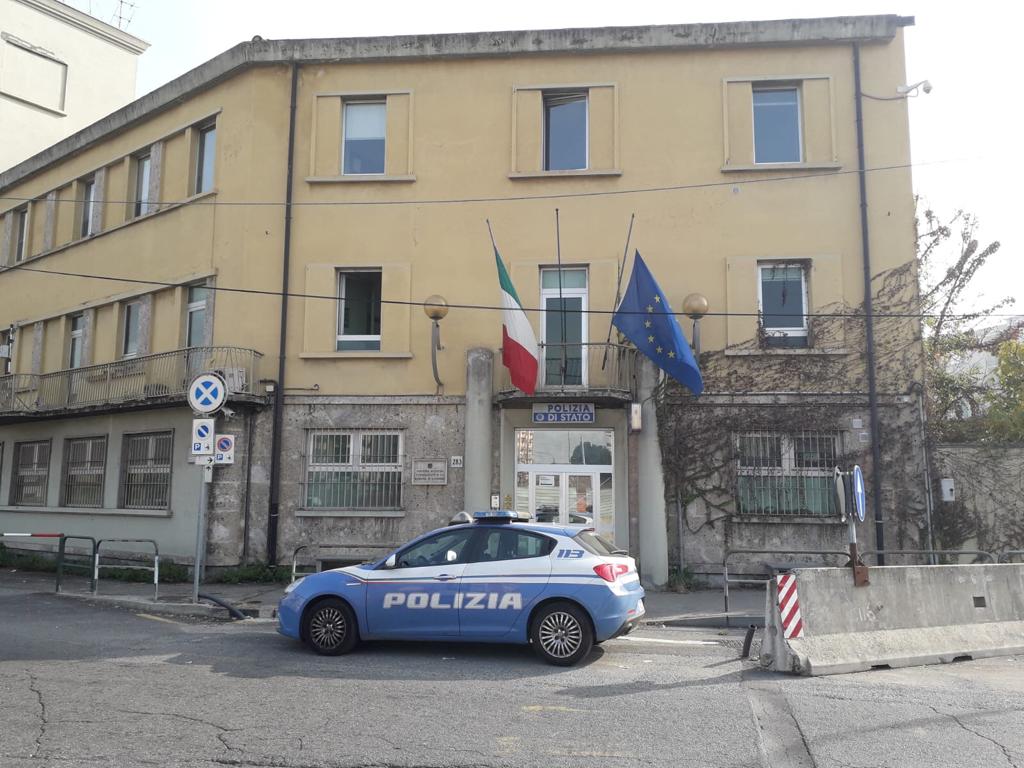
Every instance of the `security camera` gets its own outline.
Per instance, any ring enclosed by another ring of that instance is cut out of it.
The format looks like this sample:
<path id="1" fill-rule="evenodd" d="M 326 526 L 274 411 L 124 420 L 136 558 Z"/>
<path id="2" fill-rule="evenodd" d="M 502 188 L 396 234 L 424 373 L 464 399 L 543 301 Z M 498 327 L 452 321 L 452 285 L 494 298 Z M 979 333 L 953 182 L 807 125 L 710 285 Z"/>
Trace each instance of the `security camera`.
<path id="1" fill-rule="evenodd" d="M 236 414 L 234 410 L 226 406 L 221 409 L 221 413 L 225 416 L 225 418 L 229 419 L 233 418 Z"/>
<path id="2" fill-rule="evenodd" d="M 932 90 L 932 84 L 927 79 L 920 84 L 922 89 L 925 94 L 930 94 Z"/>
<path id="3" fill-rule="evenodd" d="M 907 97 L 917 95 L 916 91 L 920 88 L 925 94 L 929 94 L 932 90 L 932 84 L 927 79 L 910 85 L 902 85 L 897 87 L 897 92 L 900 96 Z"/>

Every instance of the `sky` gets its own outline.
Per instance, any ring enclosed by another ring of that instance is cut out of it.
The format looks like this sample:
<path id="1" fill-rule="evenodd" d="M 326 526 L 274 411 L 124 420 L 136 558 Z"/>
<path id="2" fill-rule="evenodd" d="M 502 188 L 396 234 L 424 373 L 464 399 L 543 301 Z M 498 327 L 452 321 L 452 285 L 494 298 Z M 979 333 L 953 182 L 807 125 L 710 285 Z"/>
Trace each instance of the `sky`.
<path id="1" fill-rule="evenodd" d="M 1019 61 L 1024 5 L 1006 0 L 975 0 L 967 5 L 941 0 L 720 0 L 713 2 L 634 0 L 614 3 L 595 0 L 537 0 L 453 2 L 446 0 L 389 0 L 375 3 L 329 0 L 137 0 L 120 4 L 130 21 L 122 28 L 152 44 L 139 60 L 137 95 L 143 95 L 236 44 L 253 38 L 337 37 L 594 26 L 662 24 L 873 14 L 915 16 L 916 24 L 906 30 L 908 82 L 931 81 L 933 92 L 910 100 L 911 138 L 915 190 L 939 214 L 962 208 L 980 218 L 978 237 L 984 244 L 998 239 L 1003 247 L 976 279 L 969 306 L 978 307 L 1009 295 L 1017 299 L 1015 311 L 1024 313 L 1024 236 L 1016 218 L 1020 215 L 1013 188 L 1024 167 L 1017 150 L 1024 108 L 1016 88 L 1022 68 Z M 117 0 L 64 0 L 69 4 L 116 25 Z"/>

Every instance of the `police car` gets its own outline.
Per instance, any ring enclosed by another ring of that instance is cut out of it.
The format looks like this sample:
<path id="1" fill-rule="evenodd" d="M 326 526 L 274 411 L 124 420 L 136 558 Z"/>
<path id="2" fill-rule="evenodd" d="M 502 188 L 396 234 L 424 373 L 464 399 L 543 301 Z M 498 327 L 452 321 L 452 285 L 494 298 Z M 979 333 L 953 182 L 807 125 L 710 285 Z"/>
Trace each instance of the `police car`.
<path id="1" fill-rule="evenodd" d="M 542 660 L 567 667 L 586 657 L 594 645 L 631 631 L 645 611 L 635 561 L 584 526 L 529 522 L 529 518 L 510 511 L 476 512 L 472 522 L 435 530 L 412 541 L 379 561 L 312 574 L 290 584 L 279 605 L 279 633 L 303 641 L 318 654 L 335 655 L 350 652 L 360 640 L 458 641 L 531 644 Z"/>

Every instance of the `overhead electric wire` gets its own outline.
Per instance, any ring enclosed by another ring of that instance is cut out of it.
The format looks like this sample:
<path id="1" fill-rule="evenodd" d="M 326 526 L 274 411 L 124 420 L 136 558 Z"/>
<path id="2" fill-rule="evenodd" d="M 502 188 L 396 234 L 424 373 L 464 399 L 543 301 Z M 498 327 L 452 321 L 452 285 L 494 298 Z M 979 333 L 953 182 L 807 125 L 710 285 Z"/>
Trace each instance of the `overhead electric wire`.
<path id="1" fill-rule="evenodd" d="M 763 178 L 716 181 L 649 187 L 526 195 L 425 199 L 293 201 L 293 207 L 371 206 L 434 205 L 508 202 L 553 200 L 575 198 L 587 198 L 730 187 L 809 179 L 815 179 L 858 174 L 858 169 L 827 169 L 822 172 L 767 176 Z M 255 207 L 284 206 L 284 201 L 237 201 L 217 199 L 195 199 L 186 198 L 181 200 L 163 201 L 147 201 L 148 205 L 161 207 L 182 205 Z M 892 171 L 961 161 L 963 159 L 945 159 L 932 161 L 904 163 L 866 168 L 866 172 Z M 137 200 L 88 200 L 77 198 L 66 198 L 56 203 L 81 203 L 90 202 L 97 205 L 133 205 Z M 0 195 L 0 200 L 19 202 L 43 202 L 45 197 L 31 197 Z M 744 171 L 754 173 L 769 169 L 745 168 Z"/>
<path id="2" fill-rule="evenodd" d="M 143 278 L 42 269 L 19 264 L 0 269 L 0 275 L 13 271 L 27 272 L 48 275 L 147 285 L 169 288 L 182 287 L 191 283 L 163 281 Z M 339 296 L 330 294 L 315 294 L 291 291 L 284 293 L 280 291 L 215 285 L 207 285 L 207 290 L 219 292 L 258 295 L 279 298 L 283 296 L 305 299 L 339 301 Z M 861 312 L 804 312 L 800 313 L 769 313 L 807 317 L 863 319 L 867 316 Z M 966 319 L 979 318 L 1020 317 L 1020 313 L 987 313 L 982 311 L 954 314 L 947 313 L 944 317 Z M 921 319 L 938 317 L 940 313 L 915 313 L 873 312 L 875 318 L 900 318 Z M 362 300 L 387 305 L 421 307 L 428 305 L 426 301 L 418 301 L 380 298 Z M 453 309 L 503 311 L 503 307 L 498 305 L 459 303 L 448 303 L 448 308 Z M 767 314 L 762 312 L 725 312 L 706 312 L 701 317 L 758 317 Z M 564 310 L 572 314 L 613 315 L 617 309 L 587 309 Z M 669 314 L 679 317 L 688 317 L 687 313 L 653 310 L 649 312 L 638 311 L 634 312 L 626 311 L 622 314 Z M 541 307 L 523 307 L 524 312 L 560 312 L 563 310 L 547 310 Z M 345 299 L 349 303 L 357 303 L 360 299 Z"/>

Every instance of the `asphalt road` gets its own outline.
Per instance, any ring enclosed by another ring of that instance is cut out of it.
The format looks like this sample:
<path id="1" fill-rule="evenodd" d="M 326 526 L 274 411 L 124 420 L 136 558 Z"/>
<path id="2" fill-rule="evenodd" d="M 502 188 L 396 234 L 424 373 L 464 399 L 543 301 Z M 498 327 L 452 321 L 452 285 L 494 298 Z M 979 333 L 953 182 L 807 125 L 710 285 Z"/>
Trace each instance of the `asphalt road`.
<path id="1" fill-rule="evenodd" d="M 741 634 L 718 635 L 714 630 L 648 629 L 603 645 L 584 665 L 566 670 L 543 665 L 526 648 L 429 644 L 373 644 L 343 658 L 321 658 L 277 634 L 273 622 L 222 623 L 156 616 L 0 586 L 0 767 L 50 766 L 280 766 L 284 767 L 583 766 L 749 766 L 842 768 L 928 766 L 1024 768 L 1024 658 L 1004 658 L 942 666 L 810 679 L 772 675 L 738 660 Z"/>

